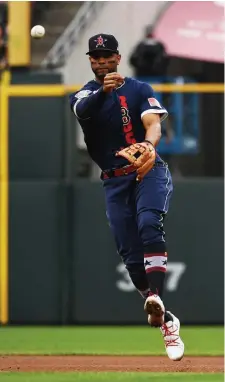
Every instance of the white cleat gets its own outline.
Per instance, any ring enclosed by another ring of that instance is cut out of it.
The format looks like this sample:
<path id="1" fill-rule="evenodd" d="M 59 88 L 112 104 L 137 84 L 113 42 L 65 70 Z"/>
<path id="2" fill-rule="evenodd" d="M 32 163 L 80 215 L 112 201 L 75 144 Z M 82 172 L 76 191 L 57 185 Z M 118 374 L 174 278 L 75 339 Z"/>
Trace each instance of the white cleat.
<path id="1" fill-rule="evenodd" d="M 163 325 L 164 321 L 165 308 L 163 303 L 161 299 L 158 295 L 152 295 L 148 297 L 147 298 L 144 305 L 144 309 L 147 314 L 148 312 L 148 323 L 152 326 L 156 327 L 160 327 Z"/>
<path id="2" fill-rule="evenodd" d="M 178 318 L 174 316 L 171 312 L 167 312 L 172 316 L 173 320 L 174 321 L 169 321 L 163 324 L 161 328 L 160 329 L 163 335 L 165 344 L 165 348 L 168 356 L 171 360 L 175 361 L 179 361 L 183 358 L 184 352 L 184 344 L 180 337 L 179 333 L 180 329 L 180 322 Z"/>

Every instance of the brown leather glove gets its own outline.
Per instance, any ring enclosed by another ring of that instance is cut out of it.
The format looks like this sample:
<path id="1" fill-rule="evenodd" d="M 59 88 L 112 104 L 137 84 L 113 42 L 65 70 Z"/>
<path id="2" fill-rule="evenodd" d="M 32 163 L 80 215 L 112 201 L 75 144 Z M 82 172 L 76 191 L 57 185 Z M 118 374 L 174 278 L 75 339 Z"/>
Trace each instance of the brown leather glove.
<path id="1" fill-rule="evenodd" d="M 145 175 L 151 170 L 155 163 L 156 153 L 154 147 L 150 144 L 146 142 L 141 142 L 143 143 L 137 143 L 133 144 L 128 147 L 121 150 L 116 153 L 116 156 L 121 156 L 125 158 L 126 159 L 137 168 L 137 178 L 135 178 L 139 181 L 142 180 Z"/>

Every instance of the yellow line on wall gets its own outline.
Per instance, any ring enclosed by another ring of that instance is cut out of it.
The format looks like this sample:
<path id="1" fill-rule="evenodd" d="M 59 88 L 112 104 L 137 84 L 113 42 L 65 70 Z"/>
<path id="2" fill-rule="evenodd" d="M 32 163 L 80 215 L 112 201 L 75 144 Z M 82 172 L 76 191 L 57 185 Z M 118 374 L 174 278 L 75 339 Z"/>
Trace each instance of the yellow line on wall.
<path id="1" fill-rule="evenodd" d="M 203 84 L 193 83 L 194 84 L 188 83 L 190 84 L 153 84 L 151 85 L 155 92 L 166 92 L 193 93 L 224 93 L 224 84 L 222 83 L 201 83 Z M 65 89 L 66 93 L 71 93 L 77 90 L 79 90 L 80 86 L 76 85 L 72 86 L 65 85 Z"/>
<path id="2" fill-rule="evenodd" d="M 11 96 L 23 97 L 32 96 L 46 97 L 47 96 L 51 97 L 62 96 L 79 90 L 82 87 L 79 85 L 70 86 L 64 85 L 10 85 L 8 88 L 8 95 Z M 207 84 L 155 84 L 151 85 L 156 92 L 166 92 L 190 93 L 224 93 L 224 84 L 220 83 L 211 83 Z"/>
<path id="3" fill-rule="evenodd" d="M 7 324 L 8 322 L 8 261 L 8 99 L 7 90 L 8 84 L 10 80 L 10 76 L 8 72 L 4 72 L 2 76 L 2 80 L 0 88 L 0 324 Z"/>
<path id="4" fill-rule="evenodd" d="M 155 91 L 162 92 L 166 92 L 197 93 L 224 93 L 224 84 L 217 83 L 207 84 L 196 84 L 192 83 L 194 84 L 183 84 L 185 85 L 179 84 L 153 84 L 152 86 Z"/>
<path id="5" fill-rule="evenodd" d="M 32 96 L 45 97 L 49 97 L 64 96 L 65 94 L 65 89 L 63 85 L 10 85 L 8 88 L 8 94 L 9 96 L 22 97 Z"/>

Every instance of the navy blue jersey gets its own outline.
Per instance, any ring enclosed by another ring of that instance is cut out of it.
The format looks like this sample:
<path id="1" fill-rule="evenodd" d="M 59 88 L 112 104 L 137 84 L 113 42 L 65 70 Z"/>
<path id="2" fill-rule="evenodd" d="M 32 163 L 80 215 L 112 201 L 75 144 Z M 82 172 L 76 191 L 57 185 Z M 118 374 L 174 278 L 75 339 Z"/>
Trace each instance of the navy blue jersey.
<path id="1" fill-rule="evenodd" d="M 142 117 L 148 113 L 159 113 L 162 121 L 168 114 L 166 110 L 155 98 L 152 87 L 145 83 L 132 78 L 126 77 L 123 84 L 115 90 L 110 93 L 103 92 L 103 86 L 94 80 L 90 81 L 79 91 L 70 95 L 70 100 L 71 108 L 75 114 L 82 128 L 87 149 L 91 157 L 102 170 L 110 169 L 123 166 L 129 163 L 124 158 L 114 156 L 117 151 L 134 143 L 141 142 L 145 139 L 145 130 L 142 123 Z M 161 158 L 157 155 L 156 161 L 161 161 Z"/>

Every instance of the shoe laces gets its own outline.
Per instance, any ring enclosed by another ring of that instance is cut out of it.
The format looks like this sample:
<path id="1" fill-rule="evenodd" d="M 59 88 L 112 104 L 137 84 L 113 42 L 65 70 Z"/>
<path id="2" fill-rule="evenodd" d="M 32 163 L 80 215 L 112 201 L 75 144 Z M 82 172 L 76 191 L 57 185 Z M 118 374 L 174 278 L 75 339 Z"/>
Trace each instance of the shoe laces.
<path id="1" fill-rule="evenodd" d="M 163 332 L 164 342 L 165 340 L 165 345 L 166 347 L 171 346 L 179 346 L 179 341 L 178 343 L 179 337 L 178 333 L 177 335 L 176 333 L 178 329 L 177 325 L 173 323 L 172 324 L 169 328 L 167 325 L 167 323 L 164 323 L 161 328 Z M 172 339 L 166 339 L 166 337 L 172 337 Z"/>

